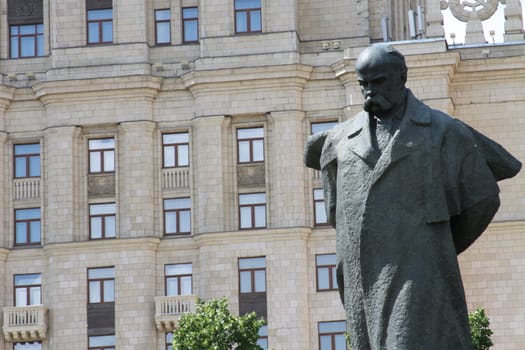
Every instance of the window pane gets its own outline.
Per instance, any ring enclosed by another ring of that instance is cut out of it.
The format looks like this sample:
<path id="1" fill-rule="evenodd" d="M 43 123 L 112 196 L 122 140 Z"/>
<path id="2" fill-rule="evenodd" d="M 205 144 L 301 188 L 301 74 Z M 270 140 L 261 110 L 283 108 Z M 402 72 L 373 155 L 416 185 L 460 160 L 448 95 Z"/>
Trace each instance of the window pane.
<path id="1" fill-rule="evenodd" d="M 41 283 L 41 274 L 25 274 L 23 275 L 15 275 L 15 286 L 26 285 L 24 286 L 33 285 L 40 285 Z"/>
<path id="2" fill-rule="evenodd" d="M 259 258 L 244 258 L 239 260 L 239 268 L 242 269 L 264 268 L 266 267 L 266 262 L 265 257 L 261 257 Z"/>
<path id="3" fill-rule="evenodd" d="M 27 288 L 16 288 L 15 291 L 15 306 L 27 306 Z"/>
<path id="4" fill-rule="evenodd" d="M 30 165 L 29 177 L 30 176 L 40 176 L 40 156 L 31 156 L 29 159 Z"/>
<path id="5" fill-rule="evenodd" d="M 166 296 L 173 296 L 178 295 L 178 278 L 168 278 L 166 281 Z"/>
<path id="6" fill-rule="evenodd" d="M 91 226 L 90 237 L 94 239 L 98 238 L 102 238 L 102 218 L 100 217 L 92 217 L 91 220 Z"/>
<path id="7" fill-rule="evenodd" d="M 18 39 L 16 36 L 15 38 L 11 38 L 10 57 L 13 58 L 18 58 L 19 56 L 19 50 Z"/>
<path id="8" fill-rule="evenodd" d="M 198 41 L 198 21 L 196 20 L 186 20 L 184 23 L 184 41 L 187 42 L 194 41 Z"/>
<path id="9" fill-rule="evenodd" d="M 333 288 L 338 288 L 336 268 L 334 267 L 335 268 L 331 268 L 332 278 Z"/>
<path id="10" fill-rule="evenodd" d="M 187 276 L 185 277 L 181 277 L 181 295 L 191 295 L 192 293 L 192 278 L 191 276 Z"/>
<path id="11" fill-rule="evenodd" d="M 329 336 L 321 336 L 320 339 L 320 344 L 321 342 L 320 349 L 321 350 L 333 350 L 332 348 L 331 337 Z"/>
<path id="12" fill-rule="evenodd" d="M 37 33 L 39 34 L 43 34 L 44 30 L 44 25 L 42 24 L 38 24 L 36 25 L 37 29 Z"/>
<path id="13" fill-rule="evenodd" d="M 91 173 L 100 172 L 102 171 L 101 164 L 101 153 L 99 152 L 90 152 L 90 171 Z"/>
<path id="14" fill-rule="evenodd" d="M 265 292 L 266 290 L 266 285 L 265 276 L 266 274 L 264 270 L 259 270 L 254 272 L 255 276 L 255 292 Z"/>
<path id="15" fill-rule="evenodd" d="M 114 280 L 105 280 L 107 281 L 103 281 L 104 285 L 104 302 L 113 302 L 114 300 Z"/>
<path id="16" fill-rule="evenodd" d="M 189 198 L 177 198 L 173 199 L 165 199 L 164 202 L 164 209 L 166 210 L 181 209 L 189 209 L 191 206 L 191 199 Z"/>
<path id="17" fill-rule="evenodd" d="M 89 140 L 89 150 L 114 149 L 115 145 L 114 139 L 112 138 L 108 138 L 106 139 L 95 139 Z"/>
<path id="18" fill-rule="evenodd" d="M 19 26 L 11 26 L 10 29 L 10 34 L 13 35 L 18 35 L 19 31 Z"/>
<path id="19" fill-rule="evenodd" d="M 19 27 L 20 33 L 20 35 L 27 35 L 36 34 L 36 29 L 35 25 L 22 25 Z"/>
<path id="20" fill-rule="evenodd" d="M 40 305 L 41 303 L 41 288 L 39 287 L 34 287 L 30 288 L 30 304 L 33 305 Z"/>
<path id="21" fill-rule="evenodd" d="M 265 204 L 266 200 L 266 196 L 265 193 L 255 193 L 251 194 L 240 194 L 239 197 L 239 204 L 241 205 L 256 204 Z"/>
<path id="22" fill-rule="evenodd" d="M 317 265 L 336 265 L 336 254 L 322 254 L 316 256 L 316 261 Z"/>
<path id="23" fill-rule="evenodd" d="M 198 8 L 196 7 L 193 7 L 189 8 L 184 8 L 183 11 L 183 17 L 184 19 L 191 18 L 197 18 L 198 16 Z"/>
<path id="24" fill-rule="evenodd" d="M 92 303 L 97 303 L 101 302 L 100 297 L 100 281 L 90 281 L 89 284 L 89 302 Z"/>
<path id="25" fill-rule="evenodd" d="M 243 293 L 248 293 L 252 292 L 251 285 L 251 272 L 247 271 L 244 271 L 240 273 L 240 292 Z"/>
<path id="26" fill-rule="evenodd" d="M 247 32 L 247 21 L 246 19 L 247 17 L 245 12 L 237 12 L 236 15 L 236 31 L 239 32 Z"/>
<path id="27" fill-rule="evenodd" d="M 342 333 L 346 331 L 346 322 L 344 321 L 336 321 L 332 322 L 323 322 L 319 323 L 319 333 L 336 333 L 340 332 Z"/>
<path id="28" fill-rule="evenodd" d="M 313 194 L 315 195 L 313 196 L 315 200 L 324 200 L 324 194 L 322 189 L 314 189 Z"/>
<path id="29" fill-rule="evenodd" d="M 18 244 L 22 244 L 27 243 L 27 224 L 25 223 L 16 223 L 16 243 Z"/>
<path id="30" fill-rule="evenodd" d="M 322 290 L 323 289 L 330 289 L 329 280 L 330 269 L 328 268 L 318 268 L 318 289 Z"/>
<path id="31" fill-rule="evenodd" d="M 22 145 L 15 145 L 14 149 L 15 155 L 38 154 L 40 153 L 40 145 L 38 144 L 24 144 Z"/>
<path id="32" fill-rule="evenodd" d="M 169 43 L 171 42 L 170 33 L 170 23 L 168 22 L 163 22 L 161 23 L 157 23 L 157 43 Z"/>
<path id="33" fill-rule="evenodd" d="M 327 218 L 326 214 L 325 205 L 324 201 L 322 202 L 316 202 L 315 205 L 315 222 L 316 224 L 320 224 L 327 223 Z"/>
<path id="34" fill-rule="evenodd" d="M 25 177 L 27 176 L 26 162 L 26 158 L 24 157 L 18 157 L 16 158 L 15 159 L 15 176 L 16 178 Z"/>
<path id="35" fill-rule="evenodd" d="M 30 243 L 39 243 L 40 241 L 40 221 L 34 221 L 30 222 Z"/>
<path id="36" fill-rule="evenodd" d="M 39 35 L 37 38 L 37 56 L 44 56 L 44 37 L 43 35 Z"/>
<path id="37" fill-rule="evenodd" d="M 239 140 L 244 139 L 263 138 L 264 136 L 264 130 L 261 126 L 256 128 L 249 128 L 237 129 L 237 135 Z"/>
<path id="38" fill-rule="evenodd" d="M 261 1 L 259 0 L 235 0 L 235 8 L 238 9 L 239 9 L 260 8 L 261 4 Z"/>
<path id="39" fill-rule="evenodd" d="M 170 265 L 166 265 L 165 268 L 165 273 L 167 276 L 182 275 L 191 274 L 192 272 L 192 264 L 172 264 Z"/>
<path id="40" fill-rule="evenodd" d="M 311 130 L 312 134 L 327 130 L 335 126 L 338 123 L 335 121 L 332 121 L 328 122 L 324 122 L 312 123 L 311 126 Z"/>
<path id="41" fill-rule="evenodd" d="M 34 219 L 40 219 L 40 208 L 34 208 L 32 209 L 20 209 L 16 210 L 16 212 L 15 216 L 17 220 Z"/>
<path id="42" fill-rule="evenodd" d="M 109 335 L 107 336 L 90 336 L 89 339 L 89 347 L 115 346 L 115 336 L 113 335 Z"/>
<path id="43" fill-rule="evenodd" d="M 98 43 L 99 41 L 99 24 L 97 23 L 89 23 L 88 26 L 88 43 Z"/>
<path id="44" fill-rule="evenodd" d="M 250 30 L 253 31 L 261 31 L 262 28 L 261 23 L 261 12 L 259 11 L 251 11 L 250 14 Z"/>
<path id="45" fill-rule="evenodd" d="M 176 213 L 174 212 L 166 212 L 165 215 L 165 232 L 166 234 L 177 233 L 177 220 Z"/>
<path id="46" fill-rule="evenodd" d="M 240 141 L 239 140 L 238 145 L 239 151 L 238 149 L 239 155 L 239 162 L 249 162 L 251 161 L 250 156 L 250 142 L 248 141 Z"/>
<path id="47" fill-rule="evenodd" d="M 104 169 L 102 169 L 106 172 L 111 172 L 115 170 L 115 168 L 114 151 L 104 151 Z"/>
<path id="48" fill-rule="evenodd" d="M 169 144 L 188 143 L 189 141 L 189 134 L 185 132 L 186 133 L 181 133 L 163 134 L 163 143 L 165 144 Z"/>
<path id="49" fill-rule="evenodd" d="M 156 10 L 155 13 L 156 20 L 160 21 L 165 20 L 170 20 L 170 10 Z"/>
<path id="50" fill-rule="evenodd" d="M 20 38 L 21 50 L 21 57 L 31 57 L 36 56 L 35 49 L 35 38 L 33 37 L 22 37 Z"/>
<path id="51" fill-rule="evenodd" d="M 244 208 L 240 208 L 240 228 L 249 228 L 253 227 L 252 223 L 252 219 L 251 208 L 247 207 L 242 207 Z"/>
<path id="52" fill-rule="evenodd" d="M 105 237 L 108 238 L 112 238 L 116 237 L 116 220 L 115 216 L 109 216 L 105 217 Z"/>
<path id="53" fill-rule="evenodd" d="M 262 140 L 254 140 L 253 143 L 253 161 L 263 161 L 264 159 L 264 141 Z"/>
<path id="54" fill-rule="evenodd" d="M 346 345 L 346 341 L 345 336 L 341 334 L 342 335 L 336 335 L 335 338 L 335 350 L 345 350 L 347 349 Z"/>
<path id="55" fill-rule="evenodd" d="M 179 145 L 178 148 L 178 166 L 188 166 L 189 164 L 189 149 L 188 145 Z"/>
<path id="56" fill-rule="evenodd" d="M 104 204 L 91 204 L 90 207 L 90 215 L 114 214 L 116 213 L 115 204 L 116 203 L 108 203 Z"/>
<path id="57" fill-rule="evenodd" d="M 112 42 L 113 37 L 112 34 L 112 21 L 108 21 L 110 22 L 103 22 L 102 25 L 102 30 L 103 36 L 102 38 L 103 42 Z"/>
<path id="58" fill-rule="evenodd" d="M 114 278 L 114 270 L 113 266 L 108 268 L 99 268 L 89 269 L 88 272 L 88 278 L 90 279 L 105 278 Z"/>
<path id="59" fill-rule="evenodd" d="M 88 20 L 95 20 L 108 19 L 112 19 L 112 9 L 103 9 L 101 10 L 88 10 Z"/>
<path id="60" fill-rule="evenodd" d="M 174 167 L 175 165 L 175 147 L 173 146 L 165 146 L 164 149 L 164 167 Z"/>
<path id="61" fill-rule="evenodd" d="M 191 225 L 190 212 L 188 211 L 183 211 L 179 213 L 179 218 L 180 222 L 179 223 L 180 227 L 180 231 L 185 233 L 190 232 L 191 232 Z"/>
<path id="62" fill-rule="evenodd" d="M 15 343 L 13 349 L 16 350 L 40 350 L 42 349 L 42 345 L 40 342 L 37 342 L 33 343 Z"/>
<path id="63" fill-rule="evenodd" d="M 266 225 L 266 207 L 264 206 L 258 206 L 254 208 L 255 212 L 255 227 L 265 227 Z"/>

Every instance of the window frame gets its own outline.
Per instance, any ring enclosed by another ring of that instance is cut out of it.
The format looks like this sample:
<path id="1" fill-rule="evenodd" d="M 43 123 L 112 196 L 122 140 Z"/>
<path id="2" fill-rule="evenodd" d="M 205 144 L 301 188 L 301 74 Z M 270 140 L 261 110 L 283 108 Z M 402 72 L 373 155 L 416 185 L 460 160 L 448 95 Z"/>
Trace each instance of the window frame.
<path id="1" fill-rule="evenodd" d="M 104 267 L 99 267 L 87 268 L 87 291 L 88 289 L 87 298 L 87 303 L 92 305 L 99 304 L 114 303 L 116 298 L 115 297 L 116 287 L 115 270 L 115 266 L 106 266 Z M 96 270 L 109 269 L 113 269 L 113 277 L 90 278 L 89 274 L 91 270 Z M 98 295 L 100 302 L 91 302 L 91 287 L 90 289 L 91 282 L 100 282 L 99 287 L 99 295 Z M 110 281 L 114 282 L 113 283 L 113 293 L 112 300 L 105 301 L 105 297 L 104 288 L 105 283 Z"/>
<path id="2" fill-rule="evenodd" d="M 163 199 L 163 212 L 164 234 L 166 236 L 184 236 L 191 235 L 192 226 L 191 215 L 191 197 L 177 197 L 175 198 L 167 198 Z M 189 207 L 185 208 L 170 209 L 166 209 L 166 202 L 171 200 L 189 200 L 190 202 Z M 176 232 L 167 232 L 167 215 L 170 213 L 174 213 L 176 218 Z M 189 231 L 181 231 L 181 213 L 185 213 L 187 212 L 189 216 Z"/>
<path id="3" fill-rule="evenodd" d="M 265 155 L 265 136 L 264 132 L 265 132 L 264 126 L 255 126 L 253 127 L 244 127 L 236 129 L 237 153 L 237 164 L 241 165 L 250 164 L 259 164 L 264 163 L 266 158 Z M 256 129 L 261 129 L 263 136 L 259 137 L 246 137 L 240 138 L 239 133 L 240 130 L 251 130 L 251 129 L 255 130 Z M 262 160 L 255 160 L 254 145 L 255 141 L 262 141 Z M 249 160 L 245 161 L 241 161 L 241 142 L 248 142 Z"/>
<path id="4" fill-rule="evenodd" d="M 115 342 L 113 342 L 113 345 L 108 345 L 94 346 L 90 346 L 90 338 L 101 337 L 105 337 L 112 336 L 115 338 L 115 334 L 113 332 L 112 334 L 98 335 L 95 336 L 95 335 L 88 336 L 88 350 L 114 350 L 116 349 Z M 116 339 L 112 339 L 115 340 L 117 340 Z"/>
<path id="5" fill-rule="evenodd" d="M 181 8 L 182 26 L 182 40 L 183 44 L 187 44 L 198 43 L 200 38 L 199 33 L 199 7 L 197 6 L 185 6 Z M 197 39 L 195 40 L 186 40 L 186 26 L 187 22 L 196 22 L 196 35 Z M 197 17 L 190 17 L 186 18 L 184 12 L 189 9 L 196 9 L 197 11 Z"/>
<path id="6" fill-rule="evenodd" d="M 36 178 L 41 178 L 41 146 L 39 142 L 34 143 L 27 143 L 13 144 L 13 157 L 14 161 L 13 166 L 13 179 Z M 32 145 L 39 145 L 39 153 L 25 153 L 18 156 L 16 150 L 17 146 L 28 146 Z M 25 176 L 17 176 L 17 159 L 25 157 Z M 35 157 L 38 156 L 39 163 L 38 172 L 38 176 L 30 176 L 32 170 L 31 163 L 31 158 Z"/>
<path id="7" fill-rule="evenodd" d="M 325 120 L 323 121 L 312 121 L 310 124 L 310 134 L 314 135 L 313 134 L 328 130 L 334 127 L 339 124 L 338 120 Z M 316 126 L 320 126 L 322 129 L 314 132 L 315 125 Z"/>
<path id="8" fill-rule="evenodd" d="M 113 10 L 113 6 L 108 8 L 100 8 L 86 9 L 86 42 L 88 46 L 94 45 L 113 44 L 113 33 L 114 31 L 113 24 L 114 15 Z M 109 19 L 105 18 L 105 19 L 90 20 L 89 17 L 90 12 L 95 11 L 105 11 L 107 10 L 111 10 L 111 18 Z M 94 42 L 90 42 L 90 32 L 89 28 L 91 23 L 98 23 L 98 41 Z M 111 21 L 111 41 L 104 41 L 104 35 L 103 24 Z"/>
<path id="9" fill-rule="evenodd" d="M 14 299 L 13 297 L 15 307 L 21 306 L 25 306 L 42 305 L 42 273 L 27 273 L 23 274 L 13 274 L 13 287 Z M 34 275 L 39 275 L 40 279 L 40 284 L 23 284 L 17 285 L 16 280 L 17 276 L 31 276 Z M 26 305 L 18 305 L 17 292 L 18 289 L 26 289 Z M 39 288 L 39 303 L 31 303 L 31 288 Z"/>
<path id="10" fill-rule="evenodd" d="M 345 325 L 345 329 L 346 331 L 346 321 L 342 320 L 335 320 L 333 321 L 320 321 L 319 320 L 317 329 L 318 333 L 318 341 L 319 349 L 321 350 L 325 350 L 320 346 L 322 346 L 321 339 L 322 336 L 329 336 L 331 340 L 331 349 L 336 349 L 336 336 L 340 335 L 344 337 L 344 335 L 345 331 L 340 332 L 321 333 L 320 329 L 320 325 L 322 324 L 333 323 L 344 323 Z M 349 347 L 346 344 L 346 338 L 345 341 L 345 350 Z"/>
<path id="11" fill-rule="evenodd" d="M 165 350 L 173 350 L 172 343 L 173 336 L 173 332 L 167 332 L 165 335 L 165 341 L 166 343 Z"/>
<path id="12" fill-rule="evenodd" d="M 317 227 L 323 227 L 330 226 L 327 215 L 326 214 L 326 205 L 324 197 L 324 190 L 321 188 L 314 188 L 313 191 L 313 200 L 314 218 L 313 216 L 314 222 L 314 226 Z M 325 219 L 326 221 L 322 222 L 318 220 L 318 204 L 322 204 L 323 208 L 322 211 L 320 208 L 319 210 L 324 213 Z M 321 199 L 316 198 L 316 192 L 320 190 L 323 195 L 323 198 Z"/>
<path id="13" fill-rule="evenodd" d="M 262 33 L 262 26 L 263 28 L 262 21 L 263 16 L 262 13 L 262 0 L 259 0 L 259 7 L 237 9 L 237 0 L 233 0 L 234 10 L 234 16 L 235 34 L 238 35 L 247 34 Z M 261 29 L 257 30 L 252 30 L 251 19 L 251 12 L 257 12 L 257 10 L 260 14 Z M 246 19 L 246 31 L 238 31 L 237 14 L 239 13 L 245 13 Z"/>
<path id="14" fill-rule="evenodd" d="M 32 342 L 17 342 L 13 343 L 13 350 L 17 350 L 18 349 L 16 348 L 21 349 L 17 347 L 17 345 L 30 344 L 36 344 L 40 345 L 39 349 L 36 350 L 42 350 L 42 342 L 40 341 L 34 341 Z"/>
<path id="15" fill-rule="evenodd" d="M 88 174 L 90 175 L 111 174 L 115 174 L 116 170 L 116 141 L 114 137 L 103 137 L 99 138 L 92 138 L 88 139 Z M 91 149 L 90 142 L 99 140 L 113 140 L 113 148 L 101 148 Z M 98 158 L 100 162 L 100 171 L 92 171 L 91 156 L 92 154 L 99 153 L 99 157 Z M 106 152 L 113 152 L 113 170 L 106 170 L 105 162 Z"/>
<path id="16" fill-rule="evenodd" d="M 267 228 L 267 203 L 266 192 L 256 192 L 252 193 L 238 193 L 238 204 L 239 226 L 239 230 L 243 230 L 262 229 Z M 241 204 L 241 196 L 250 195 L 255 195 L 258 194 L 264 194 L 264 203 Z M 251 226 L 247 227 L 243 227 L 242 214 L 242 208 L 249 208 L 251 217 Z M 256 208 L 260 208 L 264 208 L 264 226 L 257 226 L 256 221 L 257 216 L 256 215 Z"/>
<path id="17" fill-rule="evenodd" d="M 318 262 L 318 257 L 323 256 L 336 256 L 336 253 L 324 253 L 315 255 L 316 273 L 316 291 L 319 292 L 338 291 L 338 288 L 336 274 L 336 261 L 334 264 L 330 264 L 320 265 Z M 328 273 L 329 281 L 328 280 L 329 288 L 320 288 L 319 281 L 320 281 L 319 277 L 321 269 L 328 269 Z"/>
<path id="18" fill-rule="evenodd" d="M 188 131 L 181 131 L 179 132 L 174 132 L 162 133 L 161 137 L 162 145 L 162 165 L 163 169 L 182 168 L 190 166 L 190 136 Z M 186 135 L 188 140 L 187 142 L 173 142 L 175 143 L 164 142 L 164 136 L 173 135 L 177 134 Z M 169 165 L 168 167 L 166 164 L 166 148 L 173 148 L 173 166 Z M 180 148 L 184 146 L 188 147 L 187 148 L 187 164 L 181 164 L 180 158 Z"/>
<path id="19" fill-rule="evenodd" d="M 28 58 L 41 57 L 45 56 L 44 51 L 45 42 L 44 39 L 44 24 L 41 22 L 37 23 L 17 24 L 11 24 L 8 26 L 9 34 L 9 59 L 15 59 Z M 22 38 L 33 38 L 34 42 L 34 55 L 22 55 Z M 21 27 L 28 27 L 30 26 L 34 26 L 34 33 L 28 34 L 21 34 Z M 16 57 L 13 56 L 14 51 L 13 47 L 12 42 L 15 37 L 18 48 Z M 14 27 L 18 27 L 17 30 L 17 34 L 13 36 L 12 31 Z M 41 26 L 41 32 L 39 32 L 39 26 Z"/>
<path id="20" fill-rule="evenodd" d="M 40 207 L 33 207 L 29 208 L 14 208 L 14 247 L 35 246 L 40 246 L 42 243 L 42 212 Z M 17 219 L 17 212 L 25 210 L 33 210 L 38 208 L 39 212 L 39 218 L 23 219 Z M 25 233 L 26 243 L 17 243 L 17 224 L 25 222 L 26 228 Z M 32 235 L 31 224 L 33 222 L 39 222 L 39 242 L 31 242 L 31 233 Z"/>
<path id="21" fill-rule="evenodd" d="M 92 240 L 115 239 L 117 236 L 117 207 L 115 202 L 104 202 L 102 203 L 90 203 L 89 206 L 89 239 Z M 114 206 L 114 213 L 92 214 L 91 211 L 93 206 L 102 205 L 107 205 L 112 203 Z M 106 237 L 106 218 L 113 217 L 115 224 L 114 230 L 115 234 L 114 236 Z M 101 237 L 93 237 L 93 224 L 92 220 L 95 218 L 101 218 Z"/>
<path id="22" fill-rule="evenodd" d="M 164 46 L 171 45 L 171 9 L 169 8 L 160 8 L 154 10 L 155 30 L 155 45 L 158 46 Z M 162 23 L 168 23 L 168 35 L 169 41 L 165 42 L 159 42 L 159 27 L 158 25 Z M 168 20 L 164 19 L 161 20 L 157 19 L 157 13 L 162 11 L 168 11 L 169 15 L 169 16 Z"/>
<path id="23" fill-rule="evenodd" d="M 255 257 L 238 257 L 238 287 L 239 295 L 254 294 L 267 294 L 267 267 L 266 256 L 259 256 Z M 262 257 L 264 260 L 264 267 L 246 268 L 241 268 L 240 264 L 242 260 L 261 259 Z M 242 272 L 249 272 L 251 281 L 250 292 L 242 292 Z M 258 271 L 264 271 L 264 291 L 256 291 L 256 284 L 255 273 Z"/>
<path id="24" fill-rule="evenodd" d="M 176 296 L 193 295 L 193 264 L 190 262 L 186 263 L 182 263 L 166 264 L 164 266 L 164 296 Z M 191 273 L 181 274 L 167 274 L 167 266 L 174 266 L 176 265 L 190 265 L 191 269 Z M 190 294 L 181 294 L 182 290 L 181 285 L 182 287 L 181 279 L 185 277 L 190 277 L 191 289 Z M 177 279 L 177 294 L 168 295 L 168 279 Z"/>

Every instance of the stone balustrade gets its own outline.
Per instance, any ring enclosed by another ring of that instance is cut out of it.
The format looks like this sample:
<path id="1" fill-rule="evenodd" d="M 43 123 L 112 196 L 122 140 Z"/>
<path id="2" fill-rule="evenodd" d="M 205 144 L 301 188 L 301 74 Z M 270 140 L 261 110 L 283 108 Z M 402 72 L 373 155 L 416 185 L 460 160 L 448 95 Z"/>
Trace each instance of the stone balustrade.
<path id="1" fill-rule="evenodd" d="M 194 313 L 196 304 L 198 299 L 196 295 L 183 295 L 179 296 L 159 296 L 155 297 L 155 320 L 158 331 L 171 332 L 176 328 L 181 316 L 186 313 Z"/>
<path id="2" fill-rule="evenodd" d="M 186 188 L 190 188 L 190 176 L 189 167 L 182 168 L 173 168 L 163 169 L 162 176 L 162 187 L 165 189 Z"/>
<path id="3" fill-rule="evenodd" d="M 41 341 L 46 339 L 47 323 L 47 308 L 42 305 L 32 305 L 34 306 L 11 307 L 3 307 L 3 327 L 4 337 L 7 342 L 26 342 Z"/>
<path id="4" fill-rule="evenodd" d="M 25 200 L 36 199 L 40 198 L 40 178 L 24 178 L 20 179 L 13 179 L 13 200 Z"/>

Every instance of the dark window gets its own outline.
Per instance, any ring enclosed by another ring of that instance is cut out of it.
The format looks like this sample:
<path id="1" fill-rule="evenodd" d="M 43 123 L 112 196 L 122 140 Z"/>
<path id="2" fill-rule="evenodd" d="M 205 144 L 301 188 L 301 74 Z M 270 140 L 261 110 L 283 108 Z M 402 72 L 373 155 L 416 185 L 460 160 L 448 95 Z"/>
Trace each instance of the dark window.
<path id="1" fill-rule="evenodd" d="M 235 32 L 239 34 L 242 33 L 261 32 L 262 28 L 261 21 L 261 0 L 235 0 Z"/>
<path id="2" fill-rule="evenodd" d="M 239 276 L 239 312 L 241 316 L 252 311 L 256 312 L 258 316 L 266 319 L 267 314 L 266 295 L 266 261 L 265 257 L 255 257 L 251 258 L 239 258 L 238 262 Z"/>
<path id="3" fill-rule="evenodd" d="M 41 283 L 41 274 L 22 274 L 20 275 L 15 275 L 14 278 L 15 302 L 15 306 L 20 307 L 18 306 L 41 305 Z"/>
<path id="4" fill-rule="evenodd" d="M 320 226 L 327 225 L 328 223 L 326 214 L 324 196 L 323 189 L 314 189 L 313 191 L 314 207 L 314 222 L 315 226 Z"/>
<path id="5" fill-rule="evenodd" d="M 164 231 L 166 235 L 187 234 L 191 233 L 191 198 L 175 198 L 173 199 L 164 199 Z"/>
<path id="6" fill-rule="evenodd" d="M 261 326 L 258 333 L 259 337 L 256 344 L 260 346 L 263 350 L 267 350 L 268 348 L 268 329 L 267 325 L 262 325 L 264 326 Z"/>
<path id="7" fill-rule="evenodd" d="M 14 145 L 14 157 L 15 163 L 14 167 L 15 169 L 14 174 L 15 178 L 38 177 L 40 176 L 40 144 L 36 143 L 37 144 L 22 144 Z"/>
<path id="8" fill-rule="evenodd" d="M 252 193 L 250 194 L 239 194 L 239 215 L 240 229 L 266 228 L 266 193 Z"/>
<path id="9" fill-rule="evenodd" d="M 249 128 L 237 129 L 238 162 L 239 163 L 245 163 L 264 162 L 264 130 L 261 126 L 256 128 Z"/>
<path id="10" fill-rule="evenodd" d="M 10 58 L 21 58 L 43 56 L 44 54 L 44 25 L 40 23 L 39 24 L 19 25 L 10 25 Z"/>
<path id="11" fill-rule="evenodd" d="M 344 334 L 346 331 L 346 321 L 334 321 L 330 322 L 318 322 L 319 342 L 319 350 L 347 350 L 346 341 Z"/>
<path id="12" fill-rule="evenodd" d="M 316 266 L 317 288 L 318 291 L 329 291 L 338 289 L 336 274 L 336 254 L 321 254 L 316 256 Z"/>
<path id="13" fill-rule="evenodd" d="M 89 297 L 88 295 L 89 304 L 107 303 L 111 303 L 115 301 L 115 290 L 114 267 L 106 267 L 104 268 L 92 268 L 88 269 L 88 283 Z"/>
<path id="14" fill-rule="evenodd" d="M 113 43 L 113 11 L 110 7 L 106 9 L 87 9 L 87 40 L 88 44 L 92 44 Z"/>
<path id="15" fill-rule="evenodd" d="M 102 203 L 100 204 L 91 204 L 89 209 L 90 221 L 90 239 L 116 238 L 116 208 L 115 203 Z"/>
<path id="16" fill-rule="evenodd" d="M 103 336 L 89 336 L 88 341 L 89 350 L 115 350 L 115 336 L 113 335 L 105 335 Z"/>
<path id="17" fill-rule="evenodd" d="M 115 142 L 113 138 L 108 138 L 104 139 L 93 139 L 89 140 L 89 171 L 91 174 L 102 173 L 113 173 L 115 170 Z"/>
<path id="18" fill-rule="evenodd" d="M 27 209 L 15 209 L 15 246 L 35 245 L 39 245 L 41 242 L 41 213 L 40 208 L 31 208 Z"/>
<path id="19" fill-rule="evenodd" d="M 311 133 L 314 134 L 323 131 L 327 130 L 337 125 L 337 121 L 328 121 L 326 122 L 315 122 L 311 123 Z"/>
<path id="20" fill-rule="evenodd" d="M 169 332 L 171 333 L 166 333 L 166 350 L 173 350 L 172 342 L 173 340 L 173 333 Z"/>
<path id="21" fill-rule="evenodd" d="M 191 262 L 186 264 L 171 264 L 165 266 L 165 292 L 166 296 L 191 295 L 192 293 L 192 266 Z"/>
<path id="22" fill-rule="evenodd" d="M 182 8 L 183 28 L 183 43 L 189 43 L 196 42 L 199 40 L 198 29 L 198 7 L 188 7 Z"/>
<path id="23" fill-rule="evenodd" d="M 155 10 L 155 23 L 156 45 L 168 44 L 172 43 L 171 42 L 171 34 L 170 23 L 171 15 L 169 9 L 161 9 L 159 10 Z"/>
<path id="24" fill-rule="evenodd" d="M 42 343 L 40 342 L 35 342 L 31 343 L 14 343 L 13 348 L 13 350 L 41 350 L 42 348 Z"/>
<path id="25" fill-rule="evenodd" d="M 189 166 L 189 135 L 187 132 L 164 134 L 162 134 L 163 148 L 163 168 L 183 167 Z"/>

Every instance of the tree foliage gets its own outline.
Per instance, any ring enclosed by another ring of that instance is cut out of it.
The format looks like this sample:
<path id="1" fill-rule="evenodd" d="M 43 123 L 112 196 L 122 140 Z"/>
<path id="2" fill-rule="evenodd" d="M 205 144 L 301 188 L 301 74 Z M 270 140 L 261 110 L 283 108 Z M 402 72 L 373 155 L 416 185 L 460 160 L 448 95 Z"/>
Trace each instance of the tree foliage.
<path id="1" fill-rule="evenodd" d="M 469 314 L 469 320 L 471 331 L 471 335 L 473 350 L 488 350 L 493 344 L 491 340 L 492 330 L 489 328 L 490 322 L 483 308 L 479 308 Z"/>
<path id="2" fill-rule="evenodd" d="M 173 333 L 173 350 L 263 350 L 256 344 L 258 337 L 258 330 L 265 322 L 257 318 L 256 314 L 253 312 L 243 316 L 234 316 L 229 312 L 228 305 L 226 298 L 212 300 L 207 302 L 199 301 L 196 307 L 196 313 L 190 313 L 183 315 L 176 330 Z"/>

